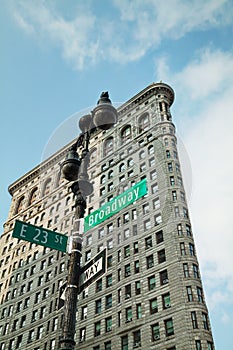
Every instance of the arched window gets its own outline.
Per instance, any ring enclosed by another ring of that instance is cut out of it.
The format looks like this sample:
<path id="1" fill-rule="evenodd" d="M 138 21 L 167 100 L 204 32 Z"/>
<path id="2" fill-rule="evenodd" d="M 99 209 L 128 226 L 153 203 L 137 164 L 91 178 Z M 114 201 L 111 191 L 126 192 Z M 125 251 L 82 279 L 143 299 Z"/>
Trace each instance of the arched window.
<path id="1" fill-rule="evenodd" d="M 132 158 L 129 158 L 127 162 L 127 166 L 130 167 L 132 166 L 134 162 Z"/>
<path id="2" fill-rule="evenodd" d="M 150 155 L 154 153 L 154 146 L 152 145 L 151 144 L 148 148 L 148 154 Z"/>
<path id="3" fill-rule="evenodd" d="M 104 184 L 106 181 L 106 176 L 104 175 L 102 175 L 100 179 L 100 184 Z"/>
<path id="4" fill-rule="evenodd" d="M 125 164 L 123 163 L 121 163 L 119 167 L 119 172 L 121 172 L 125 171 Z"/>
<path id="5" fill-rule="evenodd" d="M 45 182 L 44 184 L 43 195 L 44 196 L 48 194 L 49 194 L 51 185 L 51 178 L 48 178 Z"/>
<path id="6" fill-rule="evenodd" d="M 131 127 L 132 126 L 128 125 L 124 127 L 121 132 L 121 140 L 122 144 L 124 144 L 130 141 L 132 136 L 131 133 Z"/>
<path id="7" fill-rule="evenodd" d="M 139 121 L 139 133 L 140 133 L 149 129 L 150 125 L 149 119 L 149 115 L 150 114 L 146 113 L 144 114 L 140 117 L 138 121 Z"/>
<path id="8" fill-rule="evenodd" d="M 32 205 L 36 200 L 38 192 L 38 188 L 36 188 L 38 187 L 34 188 L 31 192 L 29 200 L 29 205 Z"/>
<path id="9" fill-rule="evenodd" d="M 22 211 L 24 205 L 24 201 L 25 197 L 23 195 L 18 201 L 16 208 L 15 214 L 16 214 Z"/>
<path id="10" fill-rule="evenodd" d="M 110 137 L 104 141 L 103 150 L 103 156 L 106 156 L 112 153 L 113 151 L 113 137 Z"/>
<path id="11" fill-rule="evenodd" d="M 114 173 L 113 170 L 110 170 L 108 174 L 108 179 L 111 179 L 112 178 Z"/>

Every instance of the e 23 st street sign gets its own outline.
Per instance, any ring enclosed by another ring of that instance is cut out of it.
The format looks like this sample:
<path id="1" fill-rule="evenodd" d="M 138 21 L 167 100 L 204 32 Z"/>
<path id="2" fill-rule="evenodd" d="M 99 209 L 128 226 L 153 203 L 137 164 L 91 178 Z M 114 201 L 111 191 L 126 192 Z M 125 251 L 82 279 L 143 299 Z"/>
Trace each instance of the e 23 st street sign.
<path id="1" fill-rule="evenodd" d="M 12 235 L 15 238 L 25 240 L 30 242 L 57 250 L 64 252 L 66 252 L 68 237 L 62 234 L 49 230 L 46 229 L 42 227 L 38 227 L 18 220 L 16 220 L 14 229 Z"/>

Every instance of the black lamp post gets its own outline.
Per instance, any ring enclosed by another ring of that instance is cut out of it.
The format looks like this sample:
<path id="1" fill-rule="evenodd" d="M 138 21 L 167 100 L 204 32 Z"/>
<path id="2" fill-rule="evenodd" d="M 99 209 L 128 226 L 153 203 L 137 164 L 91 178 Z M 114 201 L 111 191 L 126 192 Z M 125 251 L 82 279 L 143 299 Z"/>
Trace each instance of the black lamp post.
<path id="1" fill-rule="evenodd" d="M 89 180 L 87 170 L 90 158 L 89 153 L 89 141 L 92 133 L 98 128 L 102 130 L 109 130 L 117 121 L 117 111 L 112 105 L 107 92 L 103 92 L 101 95 L 97 105 L 91 113 L 82 117 L 79 122 L 79 126 L 82 132 L 75 143 L 68 152 L 66 159 L 62 165 L 63 177 L 72 183 L 71 188 L 74 195 L 74 201 L 75 218 L 72 236 L 72 245 L 68 267 L 67 284 L 65 299 L 63 325 L 62 330 L 62 334 L 59 341 L 59 350 L 73 350 L 75 346 L 75 333 L 78 289 L 81 270 L 80 261 L 81 260 L 82 238 L 77 227 L 78 220 L 84 217 L 86 206 L 86 197 L 93 192 L 93 186 Z M 81 158 L 77 152 L 77 148 L 81 149 Z"/>

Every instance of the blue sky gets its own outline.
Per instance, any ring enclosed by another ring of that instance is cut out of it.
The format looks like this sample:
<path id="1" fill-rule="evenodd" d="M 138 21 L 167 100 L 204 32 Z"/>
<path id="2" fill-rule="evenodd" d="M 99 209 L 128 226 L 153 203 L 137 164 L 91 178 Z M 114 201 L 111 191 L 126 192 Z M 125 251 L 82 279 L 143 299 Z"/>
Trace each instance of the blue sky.
<path id="1" fill-rule="evenodd" d="M 233 313 L 233 240 L 231 219 L 233 203 L 232 177 L 233 119 L 232 113 L 233 107 L 233 0 L 213 0 L 170 0 L 166 1 L 146 0 L 105 0 L 99 1 L 43 0 L 2 0 L 0 15 L 1 54 L 0 59 L 1 80 L 0 88 L 1 130 L 1 167 L 0 210 L 1 226 L 7 218 L 10 201 L 7 186 L 39 163 L 48 150 L 48 145 L 57 133 L 61 136 L 55 146 L 60 148 L 75 135 L 75 129 L 69 127 L 59 134 L 62 125 L 74 119 L 75 113 L 95 105 L 100 93 L 108 90 L 113 103 L 124 102 L 151 83 L 162 80 L 175 88 L 176 98 L 172 109 L 173 119 L 177 128 L 193 226 L 215 341 L 216 349 L 227 350 L 232 349 L 233 337 L 231 320 Z"/>

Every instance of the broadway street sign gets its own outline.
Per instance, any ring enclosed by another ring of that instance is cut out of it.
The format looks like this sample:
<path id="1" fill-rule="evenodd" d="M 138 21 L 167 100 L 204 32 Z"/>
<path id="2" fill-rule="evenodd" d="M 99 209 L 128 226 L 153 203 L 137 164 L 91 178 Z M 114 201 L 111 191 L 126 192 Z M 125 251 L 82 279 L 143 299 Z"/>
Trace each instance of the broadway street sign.
<path id="1" fill-rule="evenodd" d="M 105 248 L 92 259 L 82 268 L 82 272 L 79 284 L 79 293 L 83 291 L 86 288 L 92 283 L 101 275 L 106 272 L 106 248 Z"/>
<path id="2" fill-rule="evenodd" d="M 96 226 L 105 220 L 117 213 L 121 210 L 134 202 L 140 198 L 147 194 L 146 178 L 133 186 L 132 187 L 110 201 L 97 210 L 85 217 L 84 222 L 84 232 L 85 232 L 92 228 Z"/>
<path id="3" fill-rule="evenodd" d="M 66 252 L 68 237 L 62 234 L 52 231 L 46 229 L 42 227 L 39 227 L 17 220 L 16 221 L 12 236 L 19 239 L 25 240 L 30 242 L 57 250 L 64 252 Z"/>

